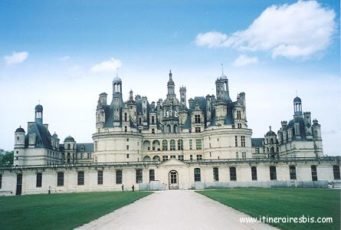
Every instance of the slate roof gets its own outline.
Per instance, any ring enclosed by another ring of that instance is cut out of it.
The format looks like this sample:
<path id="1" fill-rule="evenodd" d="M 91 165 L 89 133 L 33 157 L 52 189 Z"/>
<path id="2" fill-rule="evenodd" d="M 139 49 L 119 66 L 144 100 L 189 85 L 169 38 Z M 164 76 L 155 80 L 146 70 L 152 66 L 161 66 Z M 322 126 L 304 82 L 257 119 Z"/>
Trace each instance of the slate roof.
<path id="1" fill-rule="evenodd" d="M 263 147 L 263 144 L 264 138 L 251 138 L 251 141 L 252 147 Z"/>

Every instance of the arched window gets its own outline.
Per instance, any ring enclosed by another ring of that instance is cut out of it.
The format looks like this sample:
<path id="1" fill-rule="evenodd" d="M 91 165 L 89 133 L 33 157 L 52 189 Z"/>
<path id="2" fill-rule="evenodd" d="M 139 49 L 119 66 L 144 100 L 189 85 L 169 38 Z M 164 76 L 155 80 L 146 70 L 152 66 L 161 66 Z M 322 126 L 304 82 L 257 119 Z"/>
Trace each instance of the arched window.
<path id="1" fill-rule="evenodd" d="M 175 144 L 175 140 L 170 140 L 170 150 L 172 151 L 176 150 Z"/>
<path id="2" fill-rule="evenodd" d="M 146 140 L 146 141 L 143 142 L 143 150 L 148 151 L 150 150 L 150 142 Z"/>
<path id="3" fill-rule="evenodd" d="M 160 161 L 160 157 L 156 155 L 156 156 L 153 157 L 153 161 Z"/>
<path id="4" fill-rule="evenodd" d="M 183 140 L 179 139 L 178 142 L 178 150 L 183 150 Z"/>
<path id="5" fill-rule="evenodd" d="M 200 182 L 201 180 L 201 175 L 200 168 L 195 168 L 194 171 L 194 181 L 196 182 Z"/>
<path id="6" fill-rule="evenodd" d="M 167 151 L 168 149 L 168 144 L 167 140 L 163 140 L 162 143 L 162 149 L 163 151 Z"/>

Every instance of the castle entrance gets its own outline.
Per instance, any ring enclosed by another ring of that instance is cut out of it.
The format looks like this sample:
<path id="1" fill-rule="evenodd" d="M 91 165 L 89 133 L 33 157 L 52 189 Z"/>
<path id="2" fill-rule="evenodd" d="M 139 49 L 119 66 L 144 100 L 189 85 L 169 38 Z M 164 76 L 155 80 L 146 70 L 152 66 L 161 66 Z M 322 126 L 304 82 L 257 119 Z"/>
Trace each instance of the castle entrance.
<path id="1" fill-rule="evenodd" d="M 170 190 L 179 189 L 179 183 L 178 172 L 175 170 L 171 170 L 169 173 L 168 177 L 169 181 L 169 188 Z"/>

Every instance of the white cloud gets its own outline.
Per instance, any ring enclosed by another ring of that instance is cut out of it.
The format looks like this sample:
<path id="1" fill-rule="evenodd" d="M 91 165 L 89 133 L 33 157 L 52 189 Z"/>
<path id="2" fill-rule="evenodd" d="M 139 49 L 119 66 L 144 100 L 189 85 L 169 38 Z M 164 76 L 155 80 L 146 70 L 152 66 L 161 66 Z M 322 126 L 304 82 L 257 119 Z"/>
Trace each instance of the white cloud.
<path id="1" fill-rule="evenodd" d="M 122 65 L 122 63 L 119 59 L 111 58 L 109 60 L 105 61 L 102 62 L 94 65 L 91 69 L 91 71 L 96 73 L 101 72 L 114 72 L 118 70 Z"/>
<path id="2" fill-rule="evenodd" d="M 249 27 L 245 30 L 235 32 L 229 35 L 218 32 L 201 33 L 197 35 L 195 43 L 200 46 L 217 47 L 232 47 L 240 50 L 249 51 L 269 51 L 273 58 L 280 56 L 288 58 L 307 58 L 316 53 L 325 49 L 330 45 L 333 35 L 336 30 L 335 15 L 334 10 L 322 7 L 317 1 L 299 1 L 290 5 L 286 4 L 277 6 L 273 5 L 264 10 L 259 17 L 255 19 Z"/>
<path id="3" fill-rule="evenodd" d="M 208 32 L 206 33 L 199 33 L 197 36 L 195 41 L 196 45 L 201 46 L 216 47 L 220 47 L 227 39 L 227 35 L 219 32 Z"/>
<path id="4" fill-rule="evenodd" d="M 25 52 L 14 52 L 10 55 L 4 57 L 5 62 L 7 65 L 11 65 L 18 64 L 23 62 L 27 59 L 29 54 L 28 53 L 28 52 L 23 51 Z"/>
<path id="5" fill-rule="evenodd" d="M 239 67 L 247 65 L 254 64 L 258 63 L 258 58 L 256 57 L 254 57 L 246 55 L 239 55 L 235 61 L 234 60 L 233 65 Z"/>

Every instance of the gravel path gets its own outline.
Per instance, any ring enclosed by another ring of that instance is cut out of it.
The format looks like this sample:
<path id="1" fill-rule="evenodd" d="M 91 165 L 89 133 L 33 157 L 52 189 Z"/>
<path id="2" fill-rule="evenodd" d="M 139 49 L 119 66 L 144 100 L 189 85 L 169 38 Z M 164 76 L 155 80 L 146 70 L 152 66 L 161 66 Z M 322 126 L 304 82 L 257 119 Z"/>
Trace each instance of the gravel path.
<path id="1" fill-rule="evenodd" d="M 78 228 L 79 230 L 98 229 L 133 230 L 137 229 L 140 230 L 166 230 L 170 229 L 175 230 L 189 230 L 196 229 L 200 230 L 241 229 L 275 229 L 267 224 L 242 224 L 238 221 L 240 217 L 247 217 L 247 215 L 219 203 L 194 192 L 195 191 L 174 190 L 170 191 L 156 192 L 144 198 L 104 216 Z"/>

